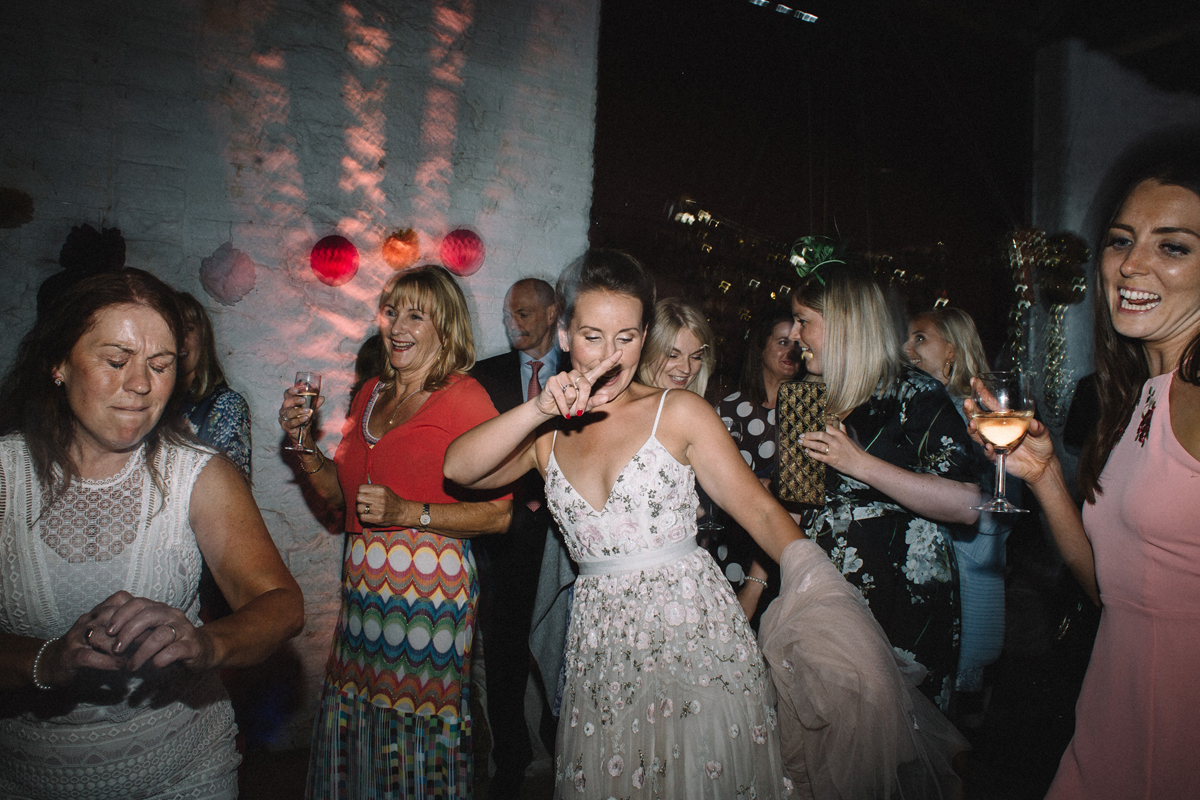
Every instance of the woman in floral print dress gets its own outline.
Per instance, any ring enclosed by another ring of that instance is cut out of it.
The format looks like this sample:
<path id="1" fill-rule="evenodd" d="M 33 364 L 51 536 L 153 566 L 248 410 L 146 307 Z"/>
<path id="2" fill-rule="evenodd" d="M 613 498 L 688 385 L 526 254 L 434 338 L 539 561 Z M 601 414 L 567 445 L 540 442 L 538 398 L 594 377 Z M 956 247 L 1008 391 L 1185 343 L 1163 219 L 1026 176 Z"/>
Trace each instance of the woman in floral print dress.
<path id="1" fill-rule="evenodd" d="M 919 688 L 945 712 L 954 686 L 960 625 L 957 592 L 957 570 L 947 525 L 972 523 L 978 518 L 979 491 L 972 474 L 971 443 L 964 424 L 943 386 L 930 376 L 906 364 L 901 352 L 901 340 L 882 289 L 873 281 L 848 267 L 820 279 L 812 277 L 793 293 L 794 337 L 801 341 L 809 375 L 821 378 L 828 385 L 828 411 L 836 416 L 823 432 L 805 434 L 801 440 L 813 458 L 828 464 L 826 505 L 806 516 L 806 534 L 818 542 L 850 583 L 858 588 L 899 655 L 928 671 Z"/>

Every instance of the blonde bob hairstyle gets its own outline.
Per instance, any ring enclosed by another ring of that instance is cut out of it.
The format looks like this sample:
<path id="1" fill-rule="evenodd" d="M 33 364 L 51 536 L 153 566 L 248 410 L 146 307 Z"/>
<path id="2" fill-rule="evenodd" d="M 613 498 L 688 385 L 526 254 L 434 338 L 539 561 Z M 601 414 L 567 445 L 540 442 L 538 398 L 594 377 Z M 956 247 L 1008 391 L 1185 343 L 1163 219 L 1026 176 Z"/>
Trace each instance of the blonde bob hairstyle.
<path id="1" fill-rule="evenodd" d="M 401 273 L 389 281 L 381 293 L 379 304 L 380 314 L 387 305 L 398 310 L 413 307 L 428 315 L 441 342 L 441 349 L 425 381 L 423 390 L 434 391 L 444 388 L 451 376 L 466 374 L 475 364 L 475 352 L 470 317 L 464 293 L 452 275 L 441 266 L 425 265 Z M 394 384 L 398 375 L 386 356 L 379 379 L 385 384 Z"/>
<path id="2" fill-rule="evenodd" d="M 970 378 L 990 370 L 974 319 L 963 310 L 950 306 L 919 313 L 912 322 L 927 321 L 953 349 L 954 357 L 950 364 L 950 372 L 947 378 L 946 389 L 951 396 L 962 399 L 971 395 Z"/>
<path id="3" fill-rule="evenodd" d="M 889 386 L 900 374 L 903 357 L 894 315 L 882 289 L 875 280 L 851 267 L 840 267 L 822 276 L 825 280 L 824 286 L 816 276 L 811 277 L 793 291 L 793 302 L 822 314 L 823 325 L 822 361 L 824 366 L 821 378 L 827 386 L 827 412 L 843 416 Z"/>
<path id="4" fill-rule="evenodd" d="M 689 390 L 703 396 L 706 390 L 708 381 L 715 367 L 715 336 L 705 317 L 699 310 L 677 298 L 666 298 L 656 303 L 653 321 L 643 347 L 638 373 L 639 382 L 652 386 L 656 377 L 667 361 L 679 332 L 686 328 L 699 340 L 702 346 L 702 356 L 701 367 L 689 386 Z"/>

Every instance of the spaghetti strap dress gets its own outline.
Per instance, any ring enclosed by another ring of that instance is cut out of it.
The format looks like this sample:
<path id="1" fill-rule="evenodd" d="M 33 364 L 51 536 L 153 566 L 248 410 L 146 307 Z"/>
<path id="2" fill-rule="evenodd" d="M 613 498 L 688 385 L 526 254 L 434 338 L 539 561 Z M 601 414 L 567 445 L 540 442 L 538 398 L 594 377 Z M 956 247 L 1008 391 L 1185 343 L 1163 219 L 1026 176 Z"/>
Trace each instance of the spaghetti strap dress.
<path id="1" fill-rule="evenodd" d="M 560 468 L 552 448 L 546 471 L 546 497 L 579 571 L 568 634 L 563 701 L 555 758 L 556 798 L 685 798 L 689 800 L 785 797 L 788 791 L 782 768 L 773 693 L 764 664 L 745 616 L 709 553 L 696 545 L 697 496 L 692 468 L 678 462 L 655 436 L 666 397 L 663 393 L 649 438 L 622 470 L 603 508 L 595 509 L 577 492 Z"/>

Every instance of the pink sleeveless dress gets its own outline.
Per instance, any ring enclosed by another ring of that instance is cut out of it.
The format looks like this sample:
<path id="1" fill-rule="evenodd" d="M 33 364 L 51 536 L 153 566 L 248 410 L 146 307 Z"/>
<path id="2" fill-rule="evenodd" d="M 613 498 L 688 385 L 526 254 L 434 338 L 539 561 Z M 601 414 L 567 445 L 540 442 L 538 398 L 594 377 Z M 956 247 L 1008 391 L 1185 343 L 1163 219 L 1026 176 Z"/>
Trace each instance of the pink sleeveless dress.
<path id="1" fill-rule="evenodd" d="M 1172 374 L 1149 379 L 1127 428 L 1102 473 L 1103 493 L 1084 509 L 1084 525 L 1093 546 L 1103 611 L 1097 636 L 1078 702 L 1075 734 L 1062 759 L 1048 798 L 1173 799 L 1200 796 L 1200 463 L 1181 446 L 1171 429 L 1169 399 Z"/>

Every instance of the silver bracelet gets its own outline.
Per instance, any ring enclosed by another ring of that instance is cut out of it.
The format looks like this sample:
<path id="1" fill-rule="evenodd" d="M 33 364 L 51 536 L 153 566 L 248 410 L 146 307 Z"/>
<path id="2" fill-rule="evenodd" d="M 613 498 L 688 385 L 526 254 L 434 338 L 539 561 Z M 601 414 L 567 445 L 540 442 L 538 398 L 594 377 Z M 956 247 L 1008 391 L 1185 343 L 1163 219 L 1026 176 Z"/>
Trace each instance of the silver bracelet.
<path id="1" fill-rule="evenodd" d="M 761 584 L 765 589 L 768 585 L 767 581 L 753 576 L 745 575 L 744 578 L 747 581 L 752 581 Z"/>
<path id="2" fill-rule="evenodd" d="M 42 684 L 38 679 L 38 668 L 43 655 L 46 649 L 53 643 L 57 641 L 61 637 L 55 637 L 44 642 L 39 649 L 35 657 L 32 670 L 32 679 L 36 688 L 43 691 L 53 690 L 52 686 Z"/>

